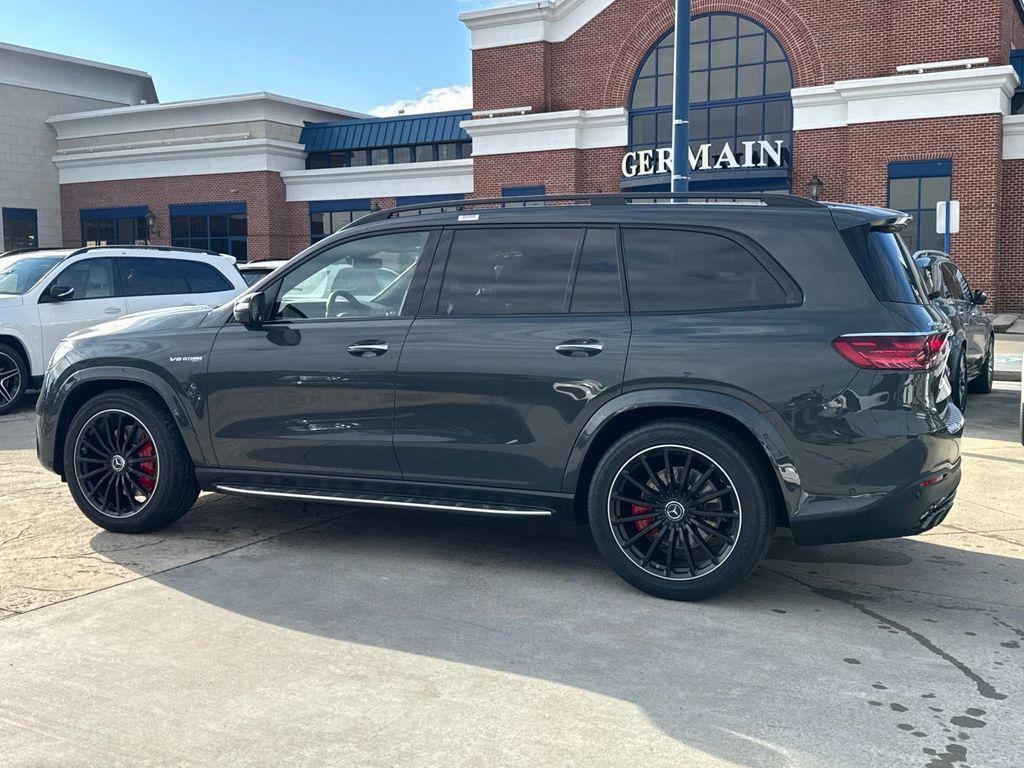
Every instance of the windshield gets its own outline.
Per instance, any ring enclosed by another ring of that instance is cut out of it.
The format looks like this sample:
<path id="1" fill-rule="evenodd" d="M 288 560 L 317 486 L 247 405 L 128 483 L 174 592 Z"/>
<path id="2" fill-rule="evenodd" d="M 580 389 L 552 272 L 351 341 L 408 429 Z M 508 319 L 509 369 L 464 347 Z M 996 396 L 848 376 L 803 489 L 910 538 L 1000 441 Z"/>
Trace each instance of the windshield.
<path id="1" fill-rule="evenodd" d="M 33 287 L 50 269 L 61 261 L 61 257 L 47 257 L 28 255 L 15 255 L 6 257 L 0 257 L 0 294 L 9 294 L 20 295 L 25 293 Z"/>

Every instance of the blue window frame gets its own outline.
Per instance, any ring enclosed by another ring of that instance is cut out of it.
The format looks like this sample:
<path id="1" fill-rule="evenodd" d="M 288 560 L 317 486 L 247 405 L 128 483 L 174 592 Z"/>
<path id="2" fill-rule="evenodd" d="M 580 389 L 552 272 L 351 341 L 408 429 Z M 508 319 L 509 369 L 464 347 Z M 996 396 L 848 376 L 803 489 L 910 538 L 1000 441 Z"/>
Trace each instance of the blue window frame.
<path id="1" fill-rule="evenodd" d="M 355 167 L 370 165 L 384 165 L 445 160 L 465 159 L 472 157 L 472 142 L 460 141 L 436 143 L 378 147 L 369 149 L 339 150 L 309 153 L 306 165 L 307 169 Z"/>
<path id="2" fill-rule="evenodd" d="M 911 252 L 929 249 L 943 251 L 945 236 L 936 233 L 936 209 L 939 202 L 951 199 L 953 161 L 948 159 L 916 162 L 890 162 L 888 169 L 888 207 L 913 215 L 914 221 L 901 233 Z"/>
<path id="3" fill-rule="evenodd" d="M 535 185 L 532 186 L 502 187 L 502 198 L 510 198 L 534 196 L 547 194 L 545 185 Z M 505 208 L 542 206 L 544 203 L 520 203 L 510 202 L 503 204 Z"/>
<path id="4" fill-rule="evenodd" d="M 80 209 L 81 241 L 82 246 L 148 244 L 150 235 L 147 219 L 150 212 L 147 206 Z"/>
<path id="5" fill-rule="evenodd" d="M 192 205 L 172 205 L 169 209 L 172 246 L 201 249 L 234 256 L 238 262 L 246 262 L 248 258 L 247 233 L 247 211 L 245 202 L 232 202 Z"/>
<path id="6" fill-rule="evenodd" d="M 691 149 L 710 142 L 713 165 L 728 142 L 736 153 L 742 151 L 742 141 L 783 141 L 786 151 L 786 166 L 792 139 L 792 75 L 788 59 L 777 39 L 761 25 L 746 17 L 729 13 L 716 13 L 692 19 L 690 88 L 691 94 Z M 670 147 L 672 143 L 672 120 L 675 35 L 674 29 L 657 42 L 642 63 L 635 78 L 630 97 L 629 145 L 633 151 Z"/>
<path id="7" fill-rule="evenodd" d="M 396 199 L 396 207 L 408 206 L 410 205 L 429 206 L 434 203 L 448 202 L 462 200 L 466 197 L 462 194 L 452 194 L 450 195 L 433 195 L 400 197 Z M 411 216 L 434 213 L 451 212 L 457 210 L 457 208 L 441 206 L 435 207 L 425 207 L 421 210 L 402 214 L 399 216 Z"/>
<path id="8" fill-rule="evenodd" d="M 334 233 L 353 221 L 371 212 L 373 202 L 369 199 L 352 199 L 348 200 L 331 200 L 310 202 L 310 243 L 315 243 Z"/>
<path id="9" fill-rule="evenodd" d="M 25 248 L 33 248 L 38 246 L 38 228 L 37 213 L 36 209 L 11 208 L 3 208 L 1 213 L 2 217 L 3 241 L 3 251 L 7 251 Z"/>

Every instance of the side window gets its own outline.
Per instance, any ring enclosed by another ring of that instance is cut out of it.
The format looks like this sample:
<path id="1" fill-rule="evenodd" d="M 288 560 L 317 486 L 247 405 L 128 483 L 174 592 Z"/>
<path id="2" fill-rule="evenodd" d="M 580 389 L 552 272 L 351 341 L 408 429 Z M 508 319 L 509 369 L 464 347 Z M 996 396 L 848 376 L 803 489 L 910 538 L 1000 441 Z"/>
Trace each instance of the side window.
<path id="1" fill-rule="evenodd" d="M 189 293 L 188 285 L 180 272 L 176 261 L 156 258 L 120 258 L 119 265 L 125 296 L 146 296 L 184 294 Z"/>
<path id="2" fill-rule="evenodd" d="M 115 295 L 115 285 L 112 261 L 108 258 L 97 258 L 84 260 L 71 265 L 62 271 L 54 280 L 51 285 L 57 285 L 74 288 L 74 294 L 71 300 L 81 300 L 110 298 Z"/>
<path id="3" fill-rule="evenodd" d="M 948 265 L 942 265 L 942 275 L 945 288 L 945 292 L 949 298 L 956 300 L 963 300 L 965 297 L 959 282 L 957 280 L 953 269 Z"/>
<path id="4" fill-rule="evenodd" d="M 230 291 L 234 288 L 225 277 L 210 265 L 199 262 L 181 260 L 177 264 L 186 282 L 190 293 L 210 293 Z"/>
<path id="5" fill-rule="evenodd" d="M 950 265 L 956 280 L 960 286 L 963 295 L 966 300 L 970 300 L 973 293 L 967 280 L 962 271 L 954 265 Z"/>
<path id="6" fill-rule="evenodd" d="M 525 228 L 491 229 L 460 229 L 455 232 L 441 289 L 438 313 L 451 316 L 556 314 L 564 312 L 567 290 L 580 230 L 569 228 Z"/>
<path id="7" fill-rule="evenodd" d="M 589 229 L 586 234 L 575 281 L 570 311 L 576 313 L 622 312 L 624 308 L 615 229 Z"/>
<path id="8" fill-rule="evenodd" d="M 415 271 L 430 236 L 430 232 L 405 232 L 363 238 L 338 244 L 323 251 L 291 271 L 282 279 L 273 315 L 273 319 L 331 319 L 361 317 L 387 317 L 401 314 Z"/>
<path id="9" fill-rule="evenodd" d="M 787 299 L 781 286 L 753 255 L 737 243 L 727 238 L 710 234 L 677 230 L 623 229 L 624 251 L 631 310 L 653 312 L 694 311 L 771 306 L 786 303 Z"/>

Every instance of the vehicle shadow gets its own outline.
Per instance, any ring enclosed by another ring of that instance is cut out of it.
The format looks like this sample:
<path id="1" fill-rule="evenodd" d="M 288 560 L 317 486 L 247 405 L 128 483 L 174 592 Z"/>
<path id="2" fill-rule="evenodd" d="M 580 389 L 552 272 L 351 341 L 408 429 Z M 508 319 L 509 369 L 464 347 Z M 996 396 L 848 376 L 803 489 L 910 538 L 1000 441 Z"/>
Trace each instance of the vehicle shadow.
<path id="1" fill-rule="evenodd" d="M 634 591 L 603 565 L 586 529 L 556 527 L 542 521 L 493 520 L 389 511 L 342 510 L 337 518 L 192 565 L 151 576 L 157 582 L 228 611 L 290 630 L 572 686 L 635 705 L 666 734 L 682 744 L 736 764 L 754 766 L 892 764 L 891 755 L 916 755 L 923 766 L 931 755 L 959 755 L 970 736 L 955 724 L 968 711 L 997 713 L 1007 733 L 1019 733 L 1024 720 L 1011 693 L 1020 656 L 1005 643 L 1024 638 L 1024 543 L 1009 555 L 991 551 L 1009 545 L 983 539 L 946 547 L 952 534 L 875 543 L 799 548 L 782 535 L 761 567 L 743 587 L 708 603 L 688 604 L 659 600 Z M 94 551 L 127 567 L 144 569 L 121 537 L 102 531 L 91 539 Z M 195 510 L 165 533 L 170 537 L 215 524 L 214 496 L 204 496 Z M 1000 603 L 978 604 L 978 594 L 1006 598 Z M 275 510 L 286 517 L 300 508 L 280 503 Z M 878 763 L 851 745 L 869 745 Z M 989 726 L 986 737 L 1001 738 L 1004 730 Z M 258 503 L 230 500 L 249 508 Z"/>

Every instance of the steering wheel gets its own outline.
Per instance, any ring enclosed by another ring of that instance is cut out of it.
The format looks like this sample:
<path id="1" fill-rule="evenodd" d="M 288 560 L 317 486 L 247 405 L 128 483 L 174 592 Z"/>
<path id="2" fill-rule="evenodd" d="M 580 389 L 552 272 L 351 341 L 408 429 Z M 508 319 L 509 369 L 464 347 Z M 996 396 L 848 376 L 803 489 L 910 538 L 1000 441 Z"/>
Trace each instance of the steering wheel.
<path id="1" fill-rule="evenodd" d="M 346 303 L 352 305 L 353 308 L 358 309 L 364 308 L 367 306 L 359 301 L 356 296 L 349 292 L 344 290 L 334 290 L 329 296 L 325 309 L 325 317 L 338 317 L 339 315 L 333 311 L 333 306 L 339 299 L 343 299 Z"/>

